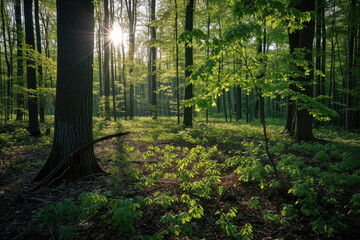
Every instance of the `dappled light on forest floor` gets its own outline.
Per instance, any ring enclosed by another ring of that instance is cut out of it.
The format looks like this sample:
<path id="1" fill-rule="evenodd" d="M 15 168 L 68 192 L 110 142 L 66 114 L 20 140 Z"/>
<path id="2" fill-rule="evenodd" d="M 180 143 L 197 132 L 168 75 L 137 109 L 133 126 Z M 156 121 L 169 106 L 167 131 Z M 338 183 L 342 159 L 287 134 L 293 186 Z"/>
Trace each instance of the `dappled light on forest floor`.
<path id="1" fill-rule="evenodd" d="M 130 130 L 132 134 L 119 138 L 110 139 L 95 145 L 95 153 L 100 165 L 109 175 L 90 180 L 85 179 L 71 183 L 63 183 L 54 188 L 45 187 L 31 193 L 34 184 L 31 180 L 46 159 L 49 148 L 47 137 L 32 143 L 37 149 L 25 148 L 21 151 L 21 142 L 6 146 L 1 153 L 2 159 L 1 209 L 5 209 L 2 219 L 3 224 L 2 239 L 25 238 L 40 239 L 63 236 L 71 236 L 75 239 L 91 238 L 128 239 L 135 237 L 142 239 L 250 239 L 323 239 L 330 236 L 346 238 L 357 236 L 359 227 L 359 164 L 356 160 L 360 153 L 354 146 L 358 144 L 355 136 L 351 148 L 344 148 L 344 141 L 321 143 L 294 142 L 280 132 L 281 128 L 269 125 L 271 151 L 275 157 L 281 177 L 280 182 L 275 182 L 272 169 L 264 156 L 263 141 L 260 126 L 255 126 L 223 123 L 217 124 L 195 124 L 193 128 L 184 130 L 169 120 L 153 120 L 144 118 L 133 121 L 119 121 L 115 124 L 96 119 L 94 132 L 97 137 Z M 275 187 L 279 189 L 281 211 L 276 213 Z M 15 151 L 17 158 L 12 157 L 10 149 Z M 337 138 L 345 139 L 340 132 Z"/>

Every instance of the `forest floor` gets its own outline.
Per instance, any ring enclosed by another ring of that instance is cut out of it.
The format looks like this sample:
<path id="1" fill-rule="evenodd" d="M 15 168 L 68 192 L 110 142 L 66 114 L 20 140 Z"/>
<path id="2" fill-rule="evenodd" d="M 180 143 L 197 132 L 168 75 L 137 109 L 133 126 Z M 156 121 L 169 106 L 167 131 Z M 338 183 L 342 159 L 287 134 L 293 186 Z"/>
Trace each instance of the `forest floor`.
<path id="1" fill-rule="evenodd" d="M 129 136 L 103 141 L 95 146 L 95 153 L 100 165 L 109 175 L 69 183 L 65 182 L 56 187 L 44 187 L 32 192 L 36 184 L 30 181 L 44 164 L 51 149 L 51 134 L 35 138 L 28 137 L 24 129 L 10 125 L 1 129 L 0 146 L 0 239 L 270 239 L 356 239 L 360 234 L 360 134 L 345 132 L 324 127 L 314 131 L 316 137 L 322 141 L 306 142 L 295 142 L 284 132 L 281 125 L 269 124 L 271 152 L 275 158 L 281 179 L 276 182 L 273 169 L 265 153 L 262 128 L 255 124 L 219 123 L 195 123 L 193 129 L 184 129 L 174 124 L 175 119 L 152 120 L 148 118 L 140 118 L 133 121 L 119 121 L 113 124 L 95 119 L 94 138 L 130 130 Z M 277 212 L 277 195 L 281 211 Z"/>

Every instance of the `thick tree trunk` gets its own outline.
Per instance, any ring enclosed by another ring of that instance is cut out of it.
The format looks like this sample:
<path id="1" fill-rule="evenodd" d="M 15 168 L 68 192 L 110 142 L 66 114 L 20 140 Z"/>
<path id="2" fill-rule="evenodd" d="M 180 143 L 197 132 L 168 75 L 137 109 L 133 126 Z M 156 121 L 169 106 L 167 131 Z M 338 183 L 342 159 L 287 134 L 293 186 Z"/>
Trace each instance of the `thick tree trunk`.
<path id="1" fill-rule="evenodd" d="M 27 63 L 27 86 L 30 91 L 28 95 L 28 101 L 29 121 L 28 132 L 33 136 L 39 135 L 40 133 L 38 118 L 38 105 L 36 89 L 36 71 L 34 67 L 34 61 L 30 58 L 28 58 Z M 32 49 L 34 49 L 34 33 L 32 15 L 32 0 L 25 0 L 24 3 L 25 28 L 26 38 L 26 44 Z"/>
<path id="2" fill-rule="evenodd" d="M 308 61 L 309 66 L 310 70 L 310 74 L 305 75 L 305 70 L 301 77 L 299 77 L 299 82 L 303 85 L 304 89 L 301 93 L 305 94 L 311 98 L 313 93 L 312 79 L 313 81 L 312 50 L 312 46 L 314 35 L 314 21 L 312 18 L 309 22 L 305 23 L 304 28 L 300 31 L 299 46 L 301 48 L 305 48 L 306 51 L 305 56 L 305 60 Z M 312 121 L 313 119 L 307 109 L 299 109 L 299 99 L 297 105 L 297 115 L 295 131 L 295 139 L 300 140 L 311 140 L 314 138 L 312 130 Z M 315 3 L 314 0 L 303 0 L 301 6 L 301 11 L 314 11 L 315 7 Z"/>
<path id="3" fill-rule="evenodd" d="M 42 169 L 35 178 L 34 181 L 39 181 L 46 177 L 61 161 L 72 153 L 77 149 L 93 141 L 92 130 L 92 112 L 93 70 L 94 30 L 94 7 L 91 0 L 80 0 L 76 1 L 68 0 L 57 1 L 57 27 L 58 49 L 58 64 L 55 115 L 55 128 L 52 149 L 49 158 Z M 53 175 L 53 179 L 57 181 L 65 178 L 69 181 L 73 181 L 95 173 L 103 173 L 95 158 L 93 147 L 89 147 L 81 151 L 77 154 Z"/>
<path id="4" fill-rule="evenodd" d="M 193 86 L 191 82 L 188 82 L 190 77 L 192 73 L 192 70 L 190 69 L 193 64 L 193 55 L 192 38 L 190 38 L 189 43 L 185 43 L 185 81 L 187 81 L 185 89 L 185 100 L 190 100 L 193 96 Z M 189 0 L 186 5 L 186 10 L 185 31 L 187 31 L 192 32 L 193 28 L 193 22 L 194 4 L 194 0 Z M 192 106 L 187 106 L 184 110 L 184 126 L 187 127 L 192 127 Z"/>

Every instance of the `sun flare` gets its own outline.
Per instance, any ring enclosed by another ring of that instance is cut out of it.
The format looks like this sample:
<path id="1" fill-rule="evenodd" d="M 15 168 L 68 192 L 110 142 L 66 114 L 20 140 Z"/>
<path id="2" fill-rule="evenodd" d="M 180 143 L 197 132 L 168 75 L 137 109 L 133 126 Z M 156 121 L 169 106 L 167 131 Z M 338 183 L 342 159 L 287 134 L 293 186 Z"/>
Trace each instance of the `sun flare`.
<path id="1" fill-rule="evenodd" d="M 123 34 L 121 28 L 119 26 L 115 26 L 111 32 L 110 34 L 110 38 L 114 45 L 118 45 L 122 42 Z"/>

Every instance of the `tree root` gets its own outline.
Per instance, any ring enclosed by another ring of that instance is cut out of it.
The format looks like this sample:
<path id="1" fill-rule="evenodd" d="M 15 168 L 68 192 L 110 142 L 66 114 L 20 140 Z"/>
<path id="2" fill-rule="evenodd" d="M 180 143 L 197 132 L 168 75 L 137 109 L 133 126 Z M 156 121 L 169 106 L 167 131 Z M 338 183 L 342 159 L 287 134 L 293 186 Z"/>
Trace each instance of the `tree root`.
<path id="1" fill-rule="evenodd" d="M 75 155 L 84 150 L 92 146 L 96 143 L 106 140 L 111 138 L 118 137 L 129 134 L 131 132 L 125 132 L 123 133 L 118 133 L 110 135 L 105 136 L 95 140 L 87 144 L 80 147 L 66 157 L 61 161 L 59 163 L 52 171 L 31 190 L 33 192 L 43 186 L 47 186 L 51 184 L 54 180 L 52 178 L 62 170 L 66 165 Z M 67 167 L 64 172 L 62 172 L 60 177 L 62 177 L 67 170 L 71 167 Z M 58 181 L 59 178 L 54 179 Z"/>

